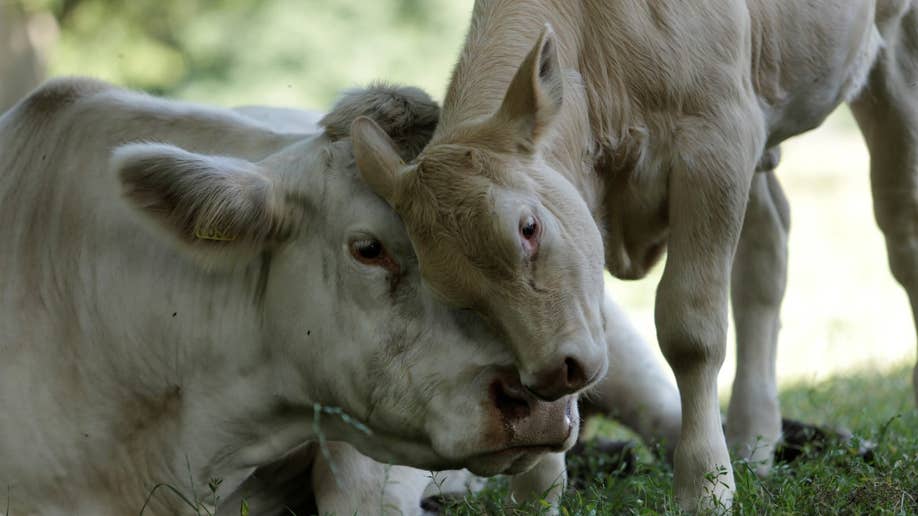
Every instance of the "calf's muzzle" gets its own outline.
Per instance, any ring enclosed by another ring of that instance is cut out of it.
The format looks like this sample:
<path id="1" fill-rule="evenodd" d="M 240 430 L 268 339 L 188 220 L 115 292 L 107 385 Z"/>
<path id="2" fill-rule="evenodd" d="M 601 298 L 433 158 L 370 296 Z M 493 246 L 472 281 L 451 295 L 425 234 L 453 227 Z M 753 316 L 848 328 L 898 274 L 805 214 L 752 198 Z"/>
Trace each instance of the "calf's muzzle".
<path id="1" fill-rule="evenodd" d="M 561 364 L 554 367 L 541 370 L 534 375 L 534 382 L 527 385 L 527 389 L 534 395 L 542 400 L 551 402 L 557 400 L 566 395 L 577 393 L 596 381 L 604 368 L 602 363 L 598 364 L 588 364 L 571 356 L 567 356 Z"/>

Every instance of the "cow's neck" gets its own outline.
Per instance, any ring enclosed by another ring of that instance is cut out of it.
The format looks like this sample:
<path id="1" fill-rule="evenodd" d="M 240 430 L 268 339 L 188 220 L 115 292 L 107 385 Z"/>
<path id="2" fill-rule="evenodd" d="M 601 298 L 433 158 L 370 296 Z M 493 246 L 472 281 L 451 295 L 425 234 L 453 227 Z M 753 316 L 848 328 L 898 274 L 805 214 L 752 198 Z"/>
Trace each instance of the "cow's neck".
<path id="1" fill-rule="evenodd" d="M 235 384 L 223 382 L 212 391 L 189 401 L 189 405 L 203 404 L 187 413 L 198 421 L 187 420 L 184 425 L 183 437 L 201 452 L 197 465 L 202 477 L 221 476 L 228 484 L 230 480 L 241 481 L 252 467 L 273 462 L 295 448 L 318 437 L 314 432 L 312 407 L 310 403 L 286 397 L 277 387 L 277 373 L 281 370 L 277 363 L 266 363 L 238 379 Z M 226 494 L 233 486 L 227 485 L 222 492 Z"/>
<path id="2" fill-rule="evenodd" d="M 251 290 L 248 280 L 237 279 L 236 295 L 230 297 L 240 303 L 239 311 L 234 313 L 225 296 L 211 286 L 204 288 L 219 293 L 202 304 L 212 301 L 228 313 L 216 317 L 215 324 L 206 330 L 209 335 L 216 335 L 214 339 L 201 339 L 191 363 L 186 364 L 184 414 L 180 432 L 181 438 L 196 455 L 190 457 L 190 463 L 203 482 L 195 482 L 198 489 L 206 488 L 206 480 L 216 477 L 223 479 L 222 493 L 226 495 L 236 483 L 241 482 L 254 466 L 272 462 L 296 447 L 317 437 L 314 432 L 310 379 L 303 376 L 294 362 L 276 352 L 266 336 L 262 334 L 257 316 L 237 326 L 239 321 L 247 320 L 247 312 L 261 312 L 241 305 L 256 302 L 244 295 Z M 188 335 L 188 345 L 194 346 L 194 335 Z"/>
<path id="3" fill-rule="evenodd" d="M 225 497 L 236 489 L 251 473 L 255 467 L 276 461 L 295 448 L 318 438 L 313 425 L 313 406 L 307 399 L 290 397 L 284 386 L 278 385 L 290 374 L 285 374 L 281 359 L 267 357 L 262 361 L 252 360 L 248 367 L 226 366 L 215 367 L 209 371 L 200 370 L 183 385 L 180 415 L 175 427 L 165 425 L 163 432 L 175 431 L 154 453 L 165 453 L 171 456 L 171 475 L 177 487 L 201 500 L 211 499 L 208 482 L 216 477 L 222 481 L 218 495 Z"/>
<path id="4" fill-rule="evenodd" d="M 250 472 L 252 466 L 269 462 L 314 437 L 310 384 L 289 360 L 274 351 L 269 336 L 264 333 L 257 296 L 258 265 L 234 272 L 204 274 L 189 262 L 172 259 L 169 269 L 151 268 L 114 282 L 142 295 L 122 299 L 123 306 L 110 314 L 139 313 L 124 331 L 133 338 L 119 340 L 90 367 L 110 383 L 97 382 L 87 396 L 93 407 L 107 407 L 117 415 L 109 438 L 128 450 L 145 456 L 130 456 L 130 474 L 156 482 L 166 482 L 189 495 L 206 496 L 208 479 L 221 478 L 223 495 Z M 148 244 L 123 240 L 121 249 L 133 256 L 152 253 Z M 117 327 L 127 321 L 105 321 L 99 328 Z M 86 306 L 97 306 L 109 292 L 99 291 L 100 301 Z M 190 493 L 189 477 L 193 477 L 195 493 Z"/>

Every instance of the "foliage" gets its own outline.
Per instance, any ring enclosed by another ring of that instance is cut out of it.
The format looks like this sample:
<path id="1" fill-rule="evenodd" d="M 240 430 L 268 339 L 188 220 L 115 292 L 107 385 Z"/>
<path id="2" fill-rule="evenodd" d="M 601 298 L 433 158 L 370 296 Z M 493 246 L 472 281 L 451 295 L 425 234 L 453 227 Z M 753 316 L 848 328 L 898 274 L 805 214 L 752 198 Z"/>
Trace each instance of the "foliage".
<path id="1" fill-rule="evenodd" d="M 239 104 L 266 104 L 326 108 L 339 90 L 381 79 L 416 85 L 441 96 L 454 58 L 458 53 L 470 14 L 471 0 L 264 0 L 260 1 L 238 0 L 19 0 L 30 12 L 51 11 L 61 27 L 61 36 L 49 59 L 51 75 L 88 75 L 157 94 L 226 105 Z"/>

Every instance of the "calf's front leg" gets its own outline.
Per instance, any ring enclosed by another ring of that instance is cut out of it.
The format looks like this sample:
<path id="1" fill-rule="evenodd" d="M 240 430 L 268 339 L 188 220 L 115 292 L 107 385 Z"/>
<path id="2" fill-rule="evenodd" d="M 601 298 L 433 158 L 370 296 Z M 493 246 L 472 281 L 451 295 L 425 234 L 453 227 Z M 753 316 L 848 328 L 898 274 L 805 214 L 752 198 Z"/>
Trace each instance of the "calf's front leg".
<path id="1" fill-rule="evenodd" d="M 328 442 L 327 454 L 317 453 L 312 472 L 312 484 L 318 514 L 329 514 L 348 515 L 359 514 L 411 516 L 421 514 L 421 495 L 430 481 L 430 472 L 408 467 L 381 464 L 359 453 L 354 447 L 342 442 Z"/>
<path id="2" fill-rule="evenodd" d="M 657 290 L 655 316 L 660 346 L 676 377 L 682 404 L 682 433 L 674 455 L 674 487 L 677 500 L 687 510 L 708 509 L 721 510 L 730 506 L 735 488 L 731 464 L 723 432 L 717 393 L 717 376 L 725 355 L 727 319 L 727 296 L 733 259 L 741 228 L 752 175 L 764 138 L 764 127 L 750 122 L 757 119 L 753 109 L 739 107 L 714 120 L 686 120 L 679 129 L 675 156 L 669 179 L 669 252 L 663 275 Z"/>
<path id="3" fill-rule="evenodd" d="M 548 453 L 541 458 L 539 462 L 528 471 L 510 477 L 510 493 L 513 499 L 518 502 L 538 500 L 545 500 L 552 504 L 552 513 L 557 513 L 560 499 L 565 490 L 567 477 L 564 453 Z"/>

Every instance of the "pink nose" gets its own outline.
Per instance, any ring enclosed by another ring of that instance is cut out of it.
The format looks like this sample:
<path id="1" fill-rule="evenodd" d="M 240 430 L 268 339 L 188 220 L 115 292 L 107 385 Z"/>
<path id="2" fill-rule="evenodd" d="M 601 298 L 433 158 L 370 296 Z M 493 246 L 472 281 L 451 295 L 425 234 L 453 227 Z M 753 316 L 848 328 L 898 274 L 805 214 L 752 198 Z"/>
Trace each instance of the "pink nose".
<path id="1" fill-rule="evenodd" d="M 556 401 L 550 402 L 540 400 L 523 385 L 516 371 L 507 370 L 497 372 L 488 385 L 488 397 L 491 403 L 491 416 L 485 438 L 489 449 L 504 450 L 517 447 L 536 448 L 544 448 L 537 453 L 548 451 L 563 451 L 573 444 L 576 437 L 580 421 L 576 396 L 566 396 Z"/>
<path id="2" fill-rule="evenodd" d="M 579 416 L 576 412 L 577 397 L 568 397 L 552 402 L 541 401 L 523 385 L 515 372 L 506 371 L 497 375 L 491 382 L 489 386 L 490 399 L 500 416 L 501 428 L 507 432 L 501 445 L 508 446 L 518 445 L 559 447 L 566 443 L 576 427 Z"/>
<path id="3" fill-rule="evenodd" d="M 553 369 L 543 370 L 535 375 L 535 382 L 527 387 L 529 391 L 539 398 L 546 401 L 554 401 L 566 395 L 575 393 L 581 390 L 594 381 L 595 372 L 588 374 L 581 362 L 572 357 L 567 357 L 560 366 Z"/>

